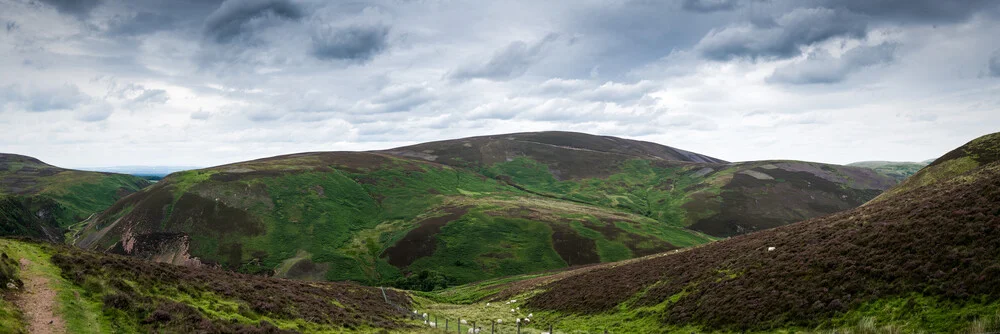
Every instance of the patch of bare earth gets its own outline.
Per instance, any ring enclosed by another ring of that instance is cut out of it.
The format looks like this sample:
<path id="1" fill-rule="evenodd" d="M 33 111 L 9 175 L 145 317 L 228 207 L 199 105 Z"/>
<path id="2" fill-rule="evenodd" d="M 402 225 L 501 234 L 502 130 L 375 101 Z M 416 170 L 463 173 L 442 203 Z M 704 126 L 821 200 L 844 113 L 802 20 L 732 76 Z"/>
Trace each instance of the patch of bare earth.
<path id="1" fill-rule="evenodd" d="M 55 314 L 55 309 L 57 305 L 56 298 L 56 291 L 50 287 L 49 279 L 41 275 L 34 274 L 30 274 L 29 269 L 33 264 L 30 260 L 20 258 L 21 273 L 28 273 L 22 277 L 24 284 L 24 290 L 18 297 L 16 303 L 25 315 L 27 319 L 29 333 L 36 334 L 65 333 L 65 324 L 62 318 Z"/>

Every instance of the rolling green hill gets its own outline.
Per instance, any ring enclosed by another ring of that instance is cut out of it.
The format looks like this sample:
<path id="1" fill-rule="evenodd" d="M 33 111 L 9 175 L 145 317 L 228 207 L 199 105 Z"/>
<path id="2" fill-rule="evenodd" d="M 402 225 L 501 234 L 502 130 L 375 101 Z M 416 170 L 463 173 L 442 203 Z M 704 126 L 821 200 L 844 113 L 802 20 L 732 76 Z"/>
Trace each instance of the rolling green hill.
<path id="1" fill-rule="evenodd" d="M 705 243 L 713 238 L 678 226 L 665 225 L 642 215 L 536 196 L 471 171 L 427 162 L 362 151 L 296 154 L 173 174 L 143 191 L 125 198 L 100 215 L 96 216 L 74 240 L 81 247 L 132 255 L 164 262 L 181 263 L 200 262 L 246 272 L 315 280 L 344 280 L 432 288 L 489 278 L 621 259 Z M 403 279 L 404 273 L 417 273 L 421 280 Z"/>
<path id="2" fill-rule="evenodd" d="M 82 247 L 178 264 L 202 263 L 250 273 L 309 280 L 345 280 L 426 290 L 497 277 L 622 260 L 701 244 L 723 237 L 774 227 L 858 206 L 895 182 L 868 169 L 790 161 L 775 161 L 729 164 L 713 158 L 650 143 L 572 133 L 537 133 L 474 138 L 378 152 L 322 152 L 295 154 L 171 174 L 153 186 L 125 198 L 92 219 L 71 241 Z"/>
<path id="3" fill-rule="evenodd" d="M 906 179 L 915 174 L 920 170 L 928 165 L 931 162 L 901 162 L 879 161 L 866 161 L 848 164 L 847 166 L 870 168 L 881 174 L 891 177 L 901 182 Z"/>
<path id="4" fill-rule="evenodd" d="M 864 168 L 795 161 L 765 161 L 730 163 L 714 158 L 653 143 L 567 132 L 538 132 L 476 137 L 428 143 L 383 151 L 391 154 L 477 170 L 484 175 L 501 180 L 513 186 L 538 195 L 633 212 L 673 225 L 685 226 L 718 237 L 726 237 L 779 226 L 852 208 L 861 205 L 897 183 L 894 179 Z"/>
<path id="5" fill-rule="evenodd" d="M 0 235 L 19 235 L 36 237 L 55 241 L 62 240 L 64 231 L 70 226 L 106 209 L 119 199 L 148 185 L 147 181 L 133 176 L 118 174 L 79 171 L 60 168 L 46 164 L 34 158 L 11 154 L 0 154 Z"/>
<path id="6" fill-rule="evenodd" d="M 417 307 L 430 313 L 474 319 L 512 318 L 507 310 L 516 307 L 516 315 L 532 313 L 537 324 L 554 324 L 563 331 L 605 329 L 612 332 L 679 333 L 719 331 L 726 332 L 959 332 L 976 333 L 1000 331 L 1000 277 L 996 260 L 1000 255 L 1000 143 L 998 134 L 982 137 L 942 157 L 917 174 L 935 178 L 918 186 L 903 184 L 865 206 L 840 213 L 692 248 L 635 259 L 549 274 L 512 277 L 458 287 L 431 294 L 420 294 Z"/>

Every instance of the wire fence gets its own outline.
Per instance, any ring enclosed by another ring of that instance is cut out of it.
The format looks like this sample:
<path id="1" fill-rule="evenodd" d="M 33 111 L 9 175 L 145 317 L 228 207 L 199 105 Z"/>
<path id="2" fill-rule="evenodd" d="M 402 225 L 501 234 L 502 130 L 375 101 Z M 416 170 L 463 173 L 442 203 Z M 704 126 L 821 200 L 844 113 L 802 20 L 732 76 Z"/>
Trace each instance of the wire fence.
<path id="1" fill-rule="evenodd" d="M 558 333 L 554 324 L 541 324 L 528 318 L 521 318 L 506 322 L 501 319 L 491 320 L 472 320 L 450 317 L 439 316 L 432 314 L 423 313 L 421 314 L 415 314 L 416 318 L 421 321 L 430 328 L 439 330 L 443 333 L 474 334 L 551 334 Z"/>

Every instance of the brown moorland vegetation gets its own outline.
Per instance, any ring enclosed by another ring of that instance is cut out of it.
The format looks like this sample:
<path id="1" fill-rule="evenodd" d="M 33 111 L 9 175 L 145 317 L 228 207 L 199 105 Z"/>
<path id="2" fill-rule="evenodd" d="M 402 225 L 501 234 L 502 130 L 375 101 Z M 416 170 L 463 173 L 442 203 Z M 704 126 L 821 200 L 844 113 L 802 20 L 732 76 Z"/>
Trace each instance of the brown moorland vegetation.
<path id="1" fill-rule="evenodd" d="M 541 286 L 545 291 L 528 300 L 527 306 L 536 309 L 586 314 L 608 311 L 631 299 L 638 306 L 668 302 L 660 316 L 668 324 L 695 324 L 715 329 L 762 330 L 792 326 L 816 326 L 838 314 L 857 308 L 867 302 L 915 293 L 948 301 L 997 300 L 1000 296 L 1000 227 L 1000 163 L 994 162 L 965 175 L 905 192 L 891 198 L 850 211 L 722 241 L 692 250 L 611 267 L 590 270 Z"/>

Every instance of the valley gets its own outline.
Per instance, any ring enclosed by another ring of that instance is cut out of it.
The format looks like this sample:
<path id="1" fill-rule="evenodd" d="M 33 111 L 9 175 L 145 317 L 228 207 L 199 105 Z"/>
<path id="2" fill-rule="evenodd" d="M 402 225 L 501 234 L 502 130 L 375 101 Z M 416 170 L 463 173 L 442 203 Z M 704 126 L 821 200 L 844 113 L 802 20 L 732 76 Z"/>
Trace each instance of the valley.
<path id="1" fill-rule="evenodd" d="M 467 155 L 459 160 L 390 151 L 301 153 L 176 173 L 119 200 L 75 225 L 62 245 L 17 238 L 0 239 L 6 295 L 17 295 L 20 284 L 43 278 L 53 292 L 57 316 L 68 332 L 310 332 L 435 333 L 447 320 L 450 331 L 472 325 L 512 332 L 543 333 L 551 326 L 556 333 L 823 332 L 915 331 L 958 332 L 1000 326 L 992 261 L 1000 252 L 996 232 L 1000 183 L 1000 134 L 982 137 L 941 157 L 900 184 L 870 169 L 794 161 L 727 162 L 693 154 L 637 153 L 654 146 L 569 148 L 553 143 L 501 150 L 496 162 Z M 25 316 L 14 301 L 0 303 L 0 324 L 28 328 L 34 316 Z M 626 157 L 593 160 L 584 170 L 568 151 Z M 483 153 L 501 145 L 472 138 L 438 145 L 484 145 Z M 553 133 L 546 140 L 583 134 Z"/>

